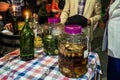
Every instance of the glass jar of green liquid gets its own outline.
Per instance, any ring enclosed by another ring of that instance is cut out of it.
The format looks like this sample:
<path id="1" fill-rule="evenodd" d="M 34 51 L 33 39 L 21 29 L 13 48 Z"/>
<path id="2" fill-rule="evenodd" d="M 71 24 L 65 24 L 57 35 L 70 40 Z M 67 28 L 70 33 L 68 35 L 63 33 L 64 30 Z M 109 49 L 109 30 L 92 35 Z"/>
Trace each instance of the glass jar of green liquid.
<path id="1" fill-rule="evenodd" d="M 27 17 L 25 20 L 25 24 L 20 34 L 20 56 L 21 60 L 27 61 L 33 59 L 34 57 L 34 35 L 33 31 L 30 27 L 29 25 L 29 21 Z"/>
<path id="2" fill-rule="evenodd" d="M 61 24 L 60 23 L 60 18 L 48 18 L 48 29 L 47 27 L 44 31 L 43 44 L 44 42 L 44 49 L 46 53 L 46 54 L 51 55 L 57 55 L 59 53 L 58 50 L 59 37 L 60 37 L 62 32 L 62 28 L 60 28 L 64 26 Z"/>

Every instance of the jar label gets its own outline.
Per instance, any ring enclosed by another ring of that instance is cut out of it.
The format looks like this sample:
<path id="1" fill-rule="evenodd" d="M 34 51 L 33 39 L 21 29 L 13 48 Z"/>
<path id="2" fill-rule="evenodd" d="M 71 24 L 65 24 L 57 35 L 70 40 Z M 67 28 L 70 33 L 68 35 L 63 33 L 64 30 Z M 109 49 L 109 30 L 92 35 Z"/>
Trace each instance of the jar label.
<path id="1" fill-rule="evenodd" d="M 84 58 L 88 57 L 88 49 L 84 51 Z"/>

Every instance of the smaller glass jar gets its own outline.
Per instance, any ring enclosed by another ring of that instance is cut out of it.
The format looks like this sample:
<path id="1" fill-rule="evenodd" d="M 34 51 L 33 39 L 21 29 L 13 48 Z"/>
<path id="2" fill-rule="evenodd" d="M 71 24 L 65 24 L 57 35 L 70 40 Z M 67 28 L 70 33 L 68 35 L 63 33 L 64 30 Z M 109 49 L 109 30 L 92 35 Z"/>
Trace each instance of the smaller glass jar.
<path id="1" fill-rule="evenodd" d="M 60 42 L 59 43 L 59 68 L 60 72 L 64 75 L 71 78 L 75 78 L 79 77 L 84 74 L 86 73 L 87 69 L 87 64 L 88 60 L 86 55 L 84 55 L 84 52 L 87 48 L 87 44 L 86 44 L 87 42 L 86 35 L 82 33 L 82 27 L 77 25 L 69 25 L 65 26 L 65 33 L 61 38 Z"/>
<path id="2" fill-rule="evenodd" d="M 58 55 L 59 51 L 58 53 L 58 49 L 59 37 L 60 37 L 63 30 L 63 26 L 60 22 L 60 18 L 56 18 L 52 17 L 54 18 L 48 18 L 48 26 L 45 26 L 44 29 L 44 39 L 43 37 L 44 45 L 44 49 L 46 53 L 46 54 L 51 55 Z"/>

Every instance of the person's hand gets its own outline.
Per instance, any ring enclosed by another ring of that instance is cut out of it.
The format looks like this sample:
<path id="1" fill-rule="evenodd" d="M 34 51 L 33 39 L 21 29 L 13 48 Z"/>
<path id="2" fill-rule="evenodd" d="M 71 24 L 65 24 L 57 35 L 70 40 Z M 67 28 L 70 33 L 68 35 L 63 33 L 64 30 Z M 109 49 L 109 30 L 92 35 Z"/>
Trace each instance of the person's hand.
<path id="1" fill-rule="evenodd" d="M 58 13 L 61 13 L 61 10 L 58 10 Z"/>
<path id="2" fill-rule="evenodd" d="M 4 29 L 11 31 L 12 29 L 12 24 L 11 23 L 7 23 L 4 27 Z"/>
<path id="3" fill-rule="evenodd" d="M 91 25 L 91 21 L 92 20 L 88 19 L 87 24 L 90 25 Z"/>
<path id="4" fill-rule="evenodd" d="M 34 13 L 33 12 L 33 16 L 35 20 L 38 20 L 38 14 Z"/>
<path id="5" fill-rule="evenodd" d="M 11 4 L 9 4 L 5 2 L 0 1 L 0 12 L 4 12 L 8 10 L 10 5 Z"/>

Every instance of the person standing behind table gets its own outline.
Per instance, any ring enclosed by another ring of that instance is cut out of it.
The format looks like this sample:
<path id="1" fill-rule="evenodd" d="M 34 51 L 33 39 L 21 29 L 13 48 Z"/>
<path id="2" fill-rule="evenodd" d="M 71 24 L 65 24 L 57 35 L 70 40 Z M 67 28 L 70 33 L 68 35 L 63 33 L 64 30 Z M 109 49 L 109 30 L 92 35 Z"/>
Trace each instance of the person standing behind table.
<path id="1" fill-rule="evenodd" d="M 119 35 L 120 33 L 120 0 L 115 0 L 110 6 L 109 11 L 108 26 L 108 32 L 107 30 L 108 34 L 108 58 L 107 73 L 107 80 L 120 80 L 120 48 L 119 50 L 120 44 L 120 39 L 119 41 L 120 37 Z"/>
<path id="2" fill-rule="evenodd" d="M 27 4 L 28 2 L 29 7 L 34 15 L 34 13 L 37 14 L 38 12 L 38 7 L 36 2 L 38 1 L 36 0 L 26 0 Z"/>
<path id="3" fill-rule="evenodd" d="M 12 22 L 13 10 L 13 6 L 11 5 L 15 5 L 16 16 L 19 18 L 17 19 L 21 21 L 22 19 L 23 21 L 22 14 L 22 7 L 20 6 L 23 6 L 23 0 L 6 0 L 8 4 L 9 2 L 10 5 L 9 10 L 6 12 L 9 13 L 9 18 L 7 15 L 6 20 L 9 21 L 5 23 L 5 27 L 4 28 L 8 30 L 11 30 L 12 28 Z"/>
<path id="4" fill-rule="evenodd" d="M 108 47 L 108 25 L 109 13 L 109 9 L 112 4 L 115 0 L 110 0 L 107 8 L 106 8 L 104 16 L 103 15 L 102 19 L 105 24 L 105 29 L 103 37 L 102 50 L 103 51 L 105 51 Z"/>
<path id="5" fill-rule="evenodd" d="M 11 5 L 15 5 L 16 7 L 16 13 L 19 21 L 24 21 L 22 10 L 23 6 L 26 6 L 26 4 L 34 15 L 35 12 L 35 16 L 37 12 L 36 9 L 36 0 L 6 0 L 6 2 L 7 2 Z M 7 18 L 9 22 L 10 23 L 5 23 L 5 28 L 9 30 L 11 30 L 12 26 L 12 23 L 9 21 L 12 21 L 8 19 L 11 17 L 12 18 L 13 13 L 12 15 L 13 10 L 12 7 L 13 6 L 9 7 L 9 12 L 7 13 L 11 13 L 9 18 L 8 16 Z M 32 1 L 32 6 L 31 4 Z"/>
<path id="6" fill-rule="evenodd" d="M 31 15 L 32 19 L 34 17 L 37 21 L 38 17 L 38 11 L 37 0 L 24 0 L 24 8 L 25 6 L 25 2 L 26 4 L 30 10 L 31 12 L 32 17 Z"/>
<path id="7" fill-rule="evenodd" d="M 37 5 L 36 4 L 36 0 L 8 0 L 11 5 L 15 5 L 16 7 L 16 13 L 17 17 L 21 20 L 21 19 L 24 20 L 23 17 L 23 9 L 27 8 L 28 10 L 29 8 L 31 15 L 33 13 L 37 13 L 37 8 L 36 10 Z M 12 12 L 12 8 L 11 6 L 11 10 Z"/>
<path id="8" fill-rule="evenodd" d="M 16 15 L 18 18 L 19 19 L 21 20 L 22 18 L 22 6 L 24 6 L 24 1 L 22 0 L 11 0 L 11 5 L 15 5 Z M 12 11 L 13 11 L 11 6 L 11 13 L 13 16 Z"/>
<path id="9" fill-rule="evenodd" d="M 60 10 L 63 10 L 65 4 L 65 0 L 59 0 L 58 7 L 59 5 Z"/>
<path id="10" fill-rule="evenodd" d="M 88 24 L 90 28 L 87 30 L 86 26 L 84 29 L 85 32 L 89 37 L 92 42 L 93 38 L 93 30 L 94 26 L 101 18 L 101 0 L 65 0 L 65 5 L 62 12 L 60 17 L 61 19 L 61 23 L 65 24 L 67 21 L 68 17 L 70 17 L 79 14 L 77 15 L 85 16 L 83 17 L 87 18 L 87 26 Z M 89 29 L 89 33 L 88 31 Z"/>
<path id="11" fill-rule="evenodd" d="M 55 17 L 60 17 L 61 12 L 64 6 L 64 2 L 66 1 L 63 0 L 52 0 L 52 11 Z"/>
<path id="12" fill-rule="evenodd" d="M 52 5 L 51 7 L 52 3 L 52 0 L 37 0 L 37 5 L 39 5 L 38 18 L 38 20 L 39 24 L 43 24 L 47 23 L 47 19 L 50 17 L 53 17 L 54 16 L 52 12 Z"/>
<path id="13" fill-rule="evenodd" d="M 11 25 L 10 20 L 11 22 L 11 16 L 9 12 L 9 10 L 10 4 L 6 1 L 8 0 L 0 0 L 0 27 L 2 27 L 2 28 L 7 25 Z"/>

